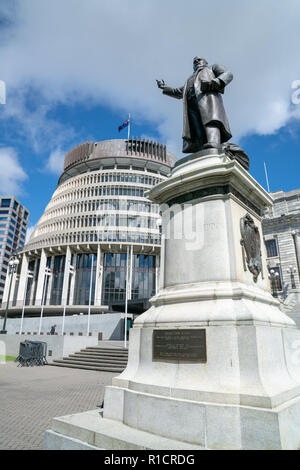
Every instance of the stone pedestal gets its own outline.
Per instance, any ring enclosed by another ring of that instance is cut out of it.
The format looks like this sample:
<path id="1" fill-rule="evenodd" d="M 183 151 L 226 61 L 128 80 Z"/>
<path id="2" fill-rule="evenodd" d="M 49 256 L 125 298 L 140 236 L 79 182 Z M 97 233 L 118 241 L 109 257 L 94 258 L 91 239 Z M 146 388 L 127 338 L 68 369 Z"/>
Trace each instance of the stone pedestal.
<path id="1" fill-rule="evenodd" d="M 112 386 L 106 388 L 104 403 L 104 423 L 113 423 L 121 429 L 126 428 L 176 442 L 183 447 L 188 445 L 209 449 L 296 449 L 300 447 L 300 353 L 300 335 L 292 320 L 279 310 L 279 303 L 270 293 L 261 227 L 261 212 L 273 202 L 269 194 L 235 161 L 214 149 L 185 158 L 173 171 L 171 177 L 150 190 L 150 198 L 163 206 L 163 254 L 160 291 L 151 301 L 153 307 L 136 319 L 130 334 L 128 367 L 121 375 L 113 379 Z M 165 329 L 171 336 L 181 330 L 205 330 L 205 358 L 194 360 L 191 351 L 181 351 L 181 359 L 166 356 L 158 358 L 155 352 L 154 333 Z M 262 269 L 257 278 L 249 269 L 246 250 L 241 244 L 240 220 L 248 214 L 253 221 L 261 238 Z"/>
<path id="2" fill-rule="evenodd" d="M 287 314 L 295 323 L 297 328 L 300 329 L 300 289 L 291 289 L 288 296 L 285 300 L 285 301 L 281 303 L 280 308 L 283 312 Z"/>

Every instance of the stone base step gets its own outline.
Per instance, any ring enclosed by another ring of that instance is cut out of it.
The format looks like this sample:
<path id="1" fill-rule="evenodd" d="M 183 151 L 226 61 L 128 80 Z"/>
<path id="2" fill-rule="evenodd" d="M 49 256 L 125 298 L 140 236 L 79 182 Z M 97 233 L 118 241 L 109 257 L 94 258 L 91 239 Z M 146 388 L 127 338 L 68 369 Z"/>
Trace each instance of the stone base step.
<path id="1" fill-rule="evenodd" d="M 128 359 L 128 354 L 112 354 L 101 352 L 82 351 L 74 353 L 75 354 L 80 354 L 93 356 L 97 357 L 101 356 L 102 357 L 107 357 L 124 358 Z"/>
<path id="2" fill-rule="evenodd" d="M 70 354 L 71 355 L 67 358 L 70 359 L 74 361 L 78 360 L 79 361 L 98 362 L 102 362 L 108 364 L 118 364 L 126 366 L 127 363 L 127 359 L 118 359 L 107 357 L 92 357 L 79 354 Z M 65 359 L 67 359 L 66 358 L 62 358 Z"/>
<path id="3" fill-rule="evenodd" d="M 70 354 L 69 358 L 70 357 L 77 358 L 84 358 L 94 360 L 112 361 L 116 361 L 123 362 L 127 363 L 128 359 L 128 357 L 127 356 L 121 357 L 116 356 L 98 355 L 93 355 L 81 353 L 73 353 L 75 354 Z"/>
<path id="4" fill-rule="evenodd" d="M 65 358 L 59 359 L 65 362 L 80 363 L 87 363 L 91 365 L 109 365 L 113 366 L 116 365 L 116 366 L 125 368 L 128 362 L 124 361 L 108 360 L 96 359 L 84 358 L 78 357 L 78 358 L 70 356 Z M 54 363 L 56 360 L 55 358 Z"/>
<path id="5" fill-rule="evenodd" d="M 124 348 L 107 348 L 96 346 L 91 346 L 84 349 L 87 351 L 100 351 L 110 353 L 114 353 L 114 352 L 118 353 L 123 352 L 128 354 L 128 349 Z"/>
<path id="6" fill-rule="evenodd" d="M 75 414 L 59 418 L 54 418 L 52 424 L 52 429 L 46 431 L 43 446 L 44 450 L 128 450 L 161 450 L 190 451 L 205 450 L 203 447 L 182 442 L 156 435 L 130 427 L 120 422 L 102 418 L 97 409 L 83 413 Z"/>
<path id="7" fill-rule="evenodd" d="M 63 367 L 79 369 L 92 370 L 99 371 L 112 372 L 119 373 L 123 372 L 124 368 L 107 366 L 84 365 L 82 364 L 70 363 L 63 361 L 57 361 L 47 364 L 50 366 Z"/>
<path id="8" fill-rule="evenodd" d="M 79 368 L 91 370 L 115 372 L 118 373 L 122 372 L 126 367 L 128 359 L 128 350 L 123 348 L 89 347 L 85 349 L 70 355 L 61 359 L 56 359 L 49 365 L 61 367 Z"/>

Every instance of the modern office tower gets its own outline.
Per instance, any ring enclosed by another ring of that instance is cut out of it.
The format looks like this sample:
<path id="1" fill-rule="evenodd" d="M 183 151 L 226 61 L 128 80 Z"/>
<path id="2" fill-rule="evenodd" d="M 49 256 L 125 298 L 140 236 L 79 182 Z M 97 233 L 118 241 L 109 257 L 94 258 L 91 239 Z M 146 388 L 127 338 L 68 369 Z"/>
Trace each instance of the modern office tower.
<path id="1" fill-rule="evenodd" d="M 83 143 L 68 152 L 65 157 L 64 170 L 60 177 L 55 191 L 27 244 L 20 255 L 20 264 L 13 288 L 14 293 L 10 302 L 10 315 L 19 316 L 25 302 L 25 316 L 39 315 L 42 307 L 44 315 L 55 315 L 83 313 L 98 313 L 115 310 L 124 311 L 126 296 L 126 279 L 128 287 L 127 291 L 128 311 L 139 312 L 145 310 L 148 299 L 156 293 L 158 286 L 161 241 L 160 236 L 160 207 L 147 199 L 147 191 L 167 177 L 176 160 L 163 144 L 137 139 Z M 3 310 L 7 301 L 7 295 L 2 305 Z"/>
<path id="2" fill-rule="evenodd" d="M 8 263 L 11 256 L 22 249 L 24 247 L 29 217 L 29 211 L 24 207 L 20 203 L 15 197 L 1 196 L 0 199 L 0 304 L 1 304 L 6 280 L 8 272 Z"/>

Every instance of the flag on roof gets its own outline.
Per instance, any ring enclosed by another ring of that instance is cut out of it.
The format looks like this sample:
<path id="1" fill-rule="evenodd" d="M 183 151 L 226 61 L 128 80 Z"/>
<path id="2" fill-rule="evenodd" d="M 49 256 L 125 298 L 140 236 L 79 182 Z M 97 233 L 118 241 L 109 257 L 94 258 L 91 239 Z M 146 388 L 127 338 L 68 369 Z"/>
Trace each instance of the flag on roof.
<path id="1" fill-rule="evenodd" d="M 119 132 L 123 129 L 129 125 L 130 121 L 130 119 L 127 119 L 123 124 L 118 127 Z"/>

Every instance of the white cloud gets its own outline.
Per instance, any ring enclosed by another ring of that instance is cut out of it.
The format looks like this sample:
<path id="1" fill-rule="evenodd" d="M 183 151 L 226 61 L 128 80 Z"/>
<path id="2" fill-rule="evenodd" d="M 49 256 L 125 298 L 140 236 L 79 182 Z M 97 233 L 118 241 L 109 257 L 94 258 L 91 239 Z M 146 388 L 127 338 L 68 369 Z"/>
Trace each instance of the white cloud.
<path id="1" fill-rule="evenodd" d="M 27 88 L 24 87 L 19 89 L 15 89 L 13 95 L 10 95 L 9 100 L 6 105 L 2 107 L 2 119 L 6 120 L 11 119 L 16 123 L 15 130 L 17 135 L 28 142 L 36 153 L 53 148 L 53 142 L 57 145 L 63 144 L 74 137 L 74 130 L 66 123 L 61 123 L 52 119 L 48 115 L 52 108 L 51 103 L 47 101 L 31 109 L 26 102 L 26 95 Z"/>
<path id="2" fill-rule="evenodd" d="M 51 152 L 51 153 L 47 162 L 46 169 L 53 173 L 57 175 L 61 174 L 63 170 L 65 153 L 66 152 L 62 152 L 60 148 L 59 148 Z"/>
<path id="3" fill-rule="evenodd" d="M 14 149 L 9 147 L 0 148 L 0 191 L 1 195 L 22 195 L 22 185 L 23 181 L 27 179 L 27 175 L 19 163 L 17 153 Z"/>
<path id="4" fill-rule="evenodd" d="M 300 107 L 290 108 L 291 82 L 300 78 L 300 59 L 298 51 L 299 36 L 300 6 L 298 0 L 275 2 L 271 0 L 255 0 L 244 2 L 234 0 L 207 2 L 203 0 L 189 0 L 187 6 L 183 6 L 182 0 L 100 0 L 90 0 L 83 4 L 82 0 L 53 0 L 49 2 L 37 0 L 14 0 L 17 7 L 13 29 L 8 28 L 0 45 L 1 67 L 1 79 L 6 80 L 9 96 L 13 96 L 15 90 L 39 90 L 49 107 L 59 102 L 68 103 L 77 102 L 108 105 L 131 113 L 134 119 L 145 118 L 155 122 L 164 140 L 175 150 L 181 146 L 182 120 L 182 109 L 180 102 L 161 95 L 155 84 L 155 78 L 163 78 L 173 86 L 182 85 L 192 69 L 192 60 L 195 55 L 203 55 L 211 63 L 224 63 L 234 74 L 234 80 L 225 92 L 225 102 L 235 140 L 248 133 L 271 134 L 287 123 L 291 117 L 300 118 Z M 40 137 L 41 129 L 47 127 L 47 111 L 35 135 Z M 2 0 L 4 10 L 10 2 Z M 55 135 L 55 125 L 50 134 Z"/>

